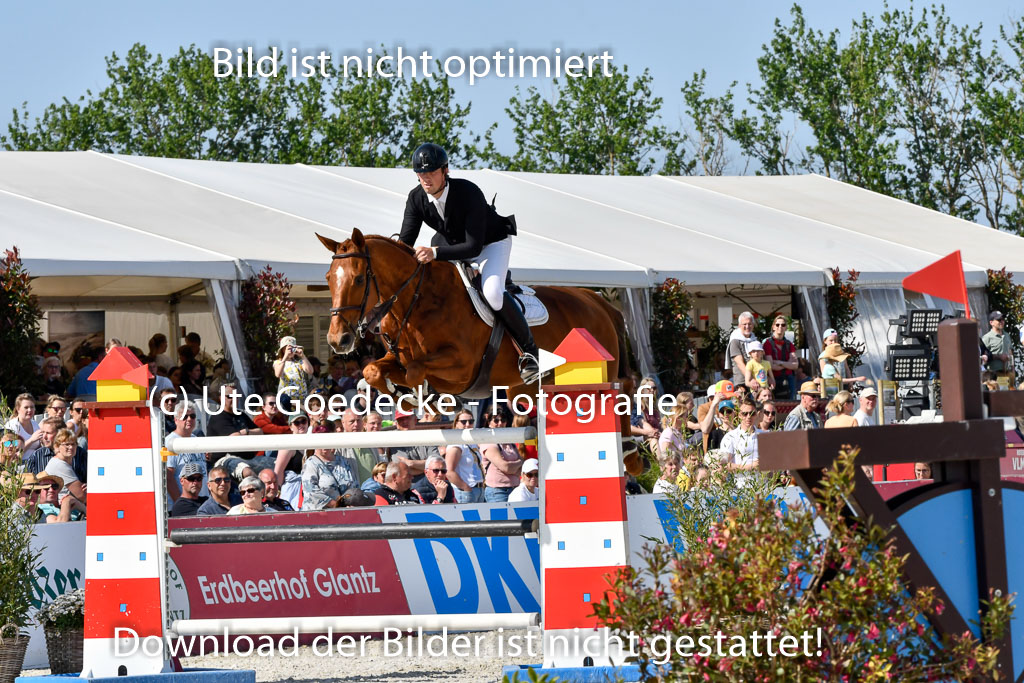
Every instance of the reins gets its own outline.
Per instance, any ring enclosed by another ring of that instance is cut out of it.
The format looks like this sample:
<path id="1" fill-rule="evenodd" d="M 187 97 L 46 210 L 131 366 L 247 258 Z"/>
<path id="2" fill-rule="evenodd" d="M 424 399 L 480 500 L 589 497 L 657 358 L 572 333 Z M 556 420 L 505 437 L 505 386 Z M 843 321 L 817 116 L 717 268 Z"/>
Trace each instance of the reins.
<path id="1" fill-rule="evenodd" d="M 419 297 L 422 284 L 426 273 L 425 264 L 418 262 L 413 272 L 387 300 L 378 302 L 367 315 L 366 307 L 370 292 L 371 283 L 379 299 L 383 296 L 373 268 L 369 245 L 364 245 L 364 251 L 341 254 L 333 254 L 332 260 L 351 258 L 364 258 L 367 264 L 365 285 L 360 305 L 354 305 L 330 308 L 331 317 L 355 309 L 359 311 L 356 325 L 343 319 L 345 323 L 357 339 L 361 339 L 368 331 L 372 334 L 380 335 L 389 351 L 394 355 L 397 364 L 402 370 L 406 369 L 400 360 L 398 344 L 407 322 Z M 409 286 L 413 279 L 417 279 L 412 299 L 405 313 L 399 322 L 399 329 L 394 339 L 381 329 L 381 323 L 386 316 L 390 314 L 401 293 Z"/>

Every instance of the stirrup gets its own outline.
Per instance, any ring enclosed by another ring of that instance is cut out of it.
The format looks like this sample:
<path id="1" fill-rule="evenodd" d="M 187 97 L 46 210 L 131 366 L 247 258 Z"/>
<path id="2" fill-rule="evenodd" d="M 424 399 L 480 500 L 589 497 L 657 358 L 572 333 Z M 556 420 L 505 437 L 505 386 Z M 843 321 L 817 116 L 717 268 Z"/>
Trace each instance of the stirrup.
<path id="1" fill-rule="evenodd" d="M 538 381 L 540 376 L 538 359 L 533 354 L 527 353 L 523 353 L 520 357 L 518 363 L 518 368 L 524 384 L 531 384 Z"/>

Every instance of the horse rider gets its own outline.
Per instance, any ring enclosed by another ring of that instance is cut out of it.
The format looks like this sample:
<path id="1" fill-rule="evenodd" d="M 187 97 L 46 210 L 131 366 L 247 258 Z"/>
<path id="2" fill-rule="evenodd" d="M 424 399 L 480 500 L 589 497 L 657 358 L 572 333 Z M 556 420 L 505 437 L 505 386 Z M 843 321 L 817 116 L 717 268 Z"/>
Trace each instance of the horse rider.
<path id="1" fill-rule="evenodd" d="M 408 195 L 400 237 L 400 242 L 413 247 L 423 221 L 436 231 L 429 247 L 415 247 L 417 261 L 425 264 L 436 259 L 442 261 L 474 261 L 479 263 L 483 297 L 502 321 L 520 350 L 519 370 L 524 383 L 536 381 L 539 373 L 538 350 L 527 322 L 520 307 L 505 287 L 511 247 L 511 236 L 517 234 L 514 219 L 499 216 L 475 183 L 464 179 L 449 177 L 448 158 L 444 149 L 435 143 L 424 143 L 413 152 L 412 165 L 420 183 Z"/>

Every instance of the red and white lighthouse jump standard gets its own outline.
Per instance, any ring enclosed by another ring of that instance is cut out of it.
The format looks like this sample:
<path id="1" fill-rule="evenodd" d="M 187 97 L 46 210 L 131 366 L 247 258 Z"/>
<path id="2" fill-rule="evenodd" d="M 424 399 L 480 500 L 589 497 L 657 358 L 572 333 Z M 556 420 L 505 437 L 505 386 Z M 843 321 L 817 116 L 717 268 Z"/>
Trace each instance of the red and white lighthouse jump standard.
<path id="1" fill-rule="evenodd" d="M 591 603 L 599 601 L 609 588 L 608 578 L 627 565 L 629 556 L 620 418 L 613 410 L 618 387 L 607 382 L 607 362 L 613 358 L 585 329 L 574 329 L 554 352 L 568 362 L 555 369 L 555 385 L 543 387 L 548 396 L 546 410 L 539 413 L 538 431 L 543 434 L 539 446 L 541 484 L 540 507 L 540 546 L 544 667 L 579 667 L 589 665 L 621 664 L 625 659 L 617 646 L 606 647 L 608 629 L 598 626 Z M 585 409 L 579 414 L 575 409 L 578 404 Z M 568 397 L 573 409 L 566 411 Z"/>
<path id="2" fill-rule="evenodd" d="M 82 677 L 91 678 L 152 674 L 170 671 L 163 649 L 164 622 L 164 493 L 152 446 L 155 440 L 146 395 L 150 373 L 126 347 L 113 347 L 89 378 L 97 382 L 97 402 L 90 404 L 88 503 L 85 574 L 85 621 Z M 115 629 L 131 629 L 119 632 L 123 637 L 116 643 Z"/>

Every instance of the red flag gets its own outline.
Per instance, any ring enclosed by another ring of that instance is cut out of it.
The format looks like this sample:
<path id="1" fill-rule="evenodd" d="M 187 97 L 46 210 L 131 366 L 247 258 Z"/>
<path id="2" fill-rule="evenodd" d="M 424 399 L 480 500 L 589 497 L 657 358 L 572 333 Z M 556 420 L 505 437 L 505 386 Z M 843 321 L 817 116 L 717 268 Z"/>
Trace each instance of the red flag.
<path id="1" fill-rule="evenodd" d="M 966 317 L 970 317 L 968 298 L 960 251 L 958 250 L 950 254 L 918 271 L 904 278 L 902 285 L 906 289 L 942 298 L 951 301 L 961 303 L 965 306 Z"/>

